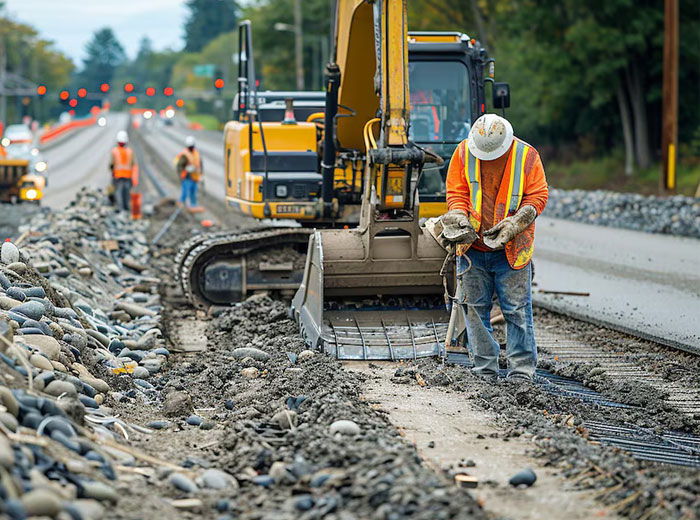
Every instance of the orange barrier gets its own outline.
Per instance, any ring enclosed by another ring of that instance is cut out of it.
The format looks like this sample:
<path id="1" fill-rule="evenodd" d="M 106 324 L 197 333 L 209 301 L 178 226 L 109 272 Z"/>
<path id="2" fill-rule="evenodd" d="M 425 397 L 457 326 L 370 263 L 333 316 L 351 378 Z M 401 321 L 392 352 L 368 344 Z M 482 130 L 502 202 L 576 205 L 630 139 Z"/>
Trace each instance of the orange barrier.
<path id="1" fill-rule="evenodd" d="M 46 131 L 40 138 L 41 144 L 44 144 L 75 128 L 81 128 L 93 125 L 97 122 L 97 118 L 94 114 L 92 117 L 72 121 L 63 124 L 57 125 Z"/>
<path id="2" fill-rule="evenodd" d="M 141 208 L 142 194 L 138 193 L 131 193 L 131 214 L 132 212 L 131 219 L 136 220 L 141 219 L 142 215 Z"/>

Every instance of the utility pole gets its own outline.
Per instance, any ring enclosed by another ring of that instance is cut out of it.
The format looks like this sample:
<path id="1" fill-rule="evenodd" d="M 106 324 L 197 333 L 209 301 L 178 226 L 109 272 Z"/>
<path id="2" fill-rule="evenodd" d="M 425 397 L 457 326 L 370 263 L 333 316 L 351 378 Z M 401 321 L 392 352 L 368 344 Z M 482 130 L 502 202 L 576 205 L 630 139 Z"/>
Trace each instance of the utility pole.
<path id="1" fill-rule="evenodd" d="M 662 175 L 660 181 L 660 193 L 667 193 L 675 190 L 675 179 L 678 133 L 678 58 L 679 36 L 679 0 L 665 0 L 665 30 L 663 68 L 662 115 Z"/>
<path id="2" fill-rule="evenodd" d="M 296 65 L 296 84 L 298 90 L 304 90 L 304 80 L 303 57 L 303 39 L 302 16 L 302 0 L 294 0 L 294 23 L 295 43 Z"/>
<path id="3" fill-rule="evenodd" d="M 6 125 L 6 63 L 6 54 L 5 35 L 0 33 L 0 124 Z"/>

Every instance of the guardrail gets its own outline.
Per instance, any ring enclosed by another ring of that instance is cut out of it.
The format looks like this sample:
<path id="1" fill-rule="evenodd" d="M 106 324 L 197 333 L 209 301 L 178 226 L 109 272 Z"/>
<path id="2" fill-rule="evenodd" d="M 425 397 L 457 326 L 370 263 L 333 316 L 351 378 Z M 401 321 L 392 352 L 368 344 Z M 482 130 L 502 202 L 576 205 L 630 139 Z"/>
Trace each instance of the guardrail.
<path id="1" fill-rule="evenodd" d="M 57 125 L 51 128 L 42 134 L 40 138 L 40 143 L 45 144 L 73 129 L 86 127 L 95 124 L 97 121 L 97 115 L 92 116 L 87 118 L 74 120 L 67 123 Z"/>

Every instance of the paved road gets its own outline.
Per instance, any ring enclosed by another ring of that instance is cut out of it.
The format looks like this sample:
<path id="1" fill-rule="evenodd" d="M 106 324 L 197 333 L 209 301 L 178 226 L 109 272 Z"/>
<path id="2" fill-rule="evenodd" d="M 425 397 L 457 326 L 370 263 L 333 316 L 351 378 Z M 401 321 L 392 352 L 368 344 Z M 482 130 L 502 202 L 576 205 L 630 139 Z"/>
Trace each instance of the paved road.
<path id="1" fill-rule="evenodd" d="M 651 336 L 690 345 L 700 349 L 700 270 L 697 262 L 700 255 L 700 240 L 682 237 L 646 233 L 614 228 L 602 227 L 543 217 L 538 220 L 535 249 L 535 257 L 537 289 L 590 292 L 590 297 L 545 295 L 535 291 L 534 301 L 555 306 L 565 311 L 592 318 L 615 327 L 639 330 Z"/>
<path id="2" fill-rule="evenodd" d="M 222 136 L 218 140 L 215 134 L 210 132 L 204 133 L 194 132 L 178 125 L 172 127 L 168 127 L 152 124 L 154 125 L 144 125 L 140 131 L 149 144 L 171 163 L 175 156 L 184 148 L 184 140 L 187 135 L 194 135 L 197 140 L 197 145 L 200 151 L 204 165 L 204 186 L 199 188 L 216 200 L 224 202 L 225 196 L 223 152 Z"/>
<path id="3" fill-rule="evenodd" d="M 110 176 L 108 168 L 109 160 L 109 151 L 114 146 L 116 133 L 126 127 L 128 117 L 124 114 L 111 114 L 107 116 L 108 122 L 105 127 L 93 126 L 80 131 L 80 135 L 70 139 L 61 144 L 46 150 L 44 154 L 49 165 L 48 174 L 49 183 L 42 203 L 53 209 L 59 209 L 64 207 L 74 199 L 76 193 L 83 187 L 106 187 L 110 182 Z"/>

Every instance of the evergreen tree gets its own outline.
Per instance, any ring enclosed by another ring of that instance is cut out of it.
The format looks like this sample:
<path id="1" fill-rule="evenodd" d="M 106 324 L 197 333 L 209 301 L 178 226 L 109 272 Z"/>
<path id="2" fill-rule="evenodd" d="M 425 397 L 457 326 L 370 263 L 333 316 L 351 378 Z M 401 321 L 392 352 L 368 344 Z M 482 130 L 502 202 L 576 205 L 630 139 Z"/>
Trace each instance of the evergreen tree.
<path id="1" fill-rule="evenodd" d="M 185 3 L 190 12 L 185 24 L 185 51 L 190 52 L 199 52 L 212 40 L 222 33 L 233 31 L 237 24 L 238 6 L 234 0 L 189 0 Z"/>
<path id="2" fill-rule="evenodd" d="M 114 34 L 111 28 L 106 27 L 96 31 L 91 39 L 86 46 L 86 51 L 87 55 L 83 61 L 83 69 L 81 73 L 82 78 L 91 89 L 102 83 L 109 83 L 114 75 L 116 69 L 124 62 L 126 58 L 124 50 Z"/>

